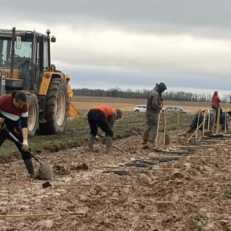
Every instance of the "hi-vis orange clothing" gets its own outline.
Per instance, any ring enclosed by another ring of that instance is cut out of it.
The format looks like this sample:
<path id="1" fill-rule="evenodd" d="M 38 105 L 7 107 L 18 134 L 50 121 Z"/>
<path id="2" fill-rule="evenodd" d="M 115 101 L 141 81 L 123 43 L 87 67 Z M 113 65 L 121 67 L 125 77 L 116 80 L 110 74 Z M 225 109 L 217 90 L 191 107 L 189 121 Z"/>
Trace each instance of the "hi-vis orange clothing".
<path id="1" fill-rule="evenodd" d="M 110 119 L 108 118 L 110 117 L 115 113 L 115 109 L 107 105 L 98 105 L 93 107 L 90 109 L 96 110 L 100 110 L 105 116 L 106 120 Z"/>

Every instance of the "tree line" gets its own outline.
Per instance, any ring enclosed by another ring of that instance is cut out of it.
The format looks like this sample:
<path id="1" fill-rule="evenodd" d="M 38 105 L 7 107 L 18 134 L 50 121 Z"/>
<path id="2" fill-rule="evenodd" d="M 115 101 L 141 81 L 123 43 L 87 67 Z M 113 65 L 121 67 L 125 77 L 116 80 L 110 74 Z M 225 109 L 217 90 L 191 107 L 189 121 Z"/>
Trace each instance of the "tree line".
<path id="1" fill-rule="evenodd" d="M 124 91 L 119 88 L 113 88 L 105 90 L 99 89 L 94 89 L 83 88 L 79 89 L 72 89 L 75 96 L 88 96 L 105 97 L 109 97 L 128 98 L 132 98 L 147 99 L 150 92 L 150 90 L 145 89 L 132 91 L 131 89 L 128 89 Z M 162 95 L 165 100 L 181 101 L 202 102 L 210 102 L 212 98 L 212 95 L 203 93 L 204 94 L 193 93 L 180 91 L 176 92 L 172 91 L 167 91 L 162 94 Z M 221 101 L 223 102 L 227 102 L 231 103 L 231 93 L 230 95 L 226 95 L 222 96 Z"/>

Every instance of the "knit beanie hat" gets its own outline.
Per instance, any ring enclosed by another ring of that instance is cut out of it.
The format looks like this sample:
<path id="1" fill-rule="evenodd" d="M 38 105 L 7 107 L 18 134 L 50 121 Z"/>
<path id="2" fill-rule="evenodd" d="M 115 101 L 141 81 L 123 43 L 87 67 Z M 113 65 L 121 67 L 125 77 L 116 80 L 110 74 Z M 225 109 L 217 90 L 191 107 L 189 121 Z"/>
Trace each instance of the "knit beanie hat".
<path id="1" fill-rule="evenodd" d="M 117 116 L 121 118 L 122 116 L 122 111 L 120 109 L 116 109 Z"/>

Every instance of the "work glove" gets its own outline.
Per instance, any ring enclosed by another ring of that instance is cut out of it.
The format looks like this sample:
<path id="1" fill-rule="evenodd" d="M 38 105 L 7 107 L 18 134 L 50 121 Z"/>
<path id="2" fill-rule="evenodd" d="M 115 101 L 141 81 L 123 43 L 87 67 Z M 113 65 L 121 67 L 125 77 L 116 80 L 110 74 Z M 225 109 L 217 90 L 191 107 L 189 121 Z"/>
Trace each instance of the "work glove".
<path id="1" fill-rule="evenodd" d="M 26 140 L 24 140 L 22 144 L 22 150 L 25 151 L 29 151 L 28 141 Z"/>
<path id="2" fill-rule="evenodd" d="M 163 106 L 161 109 L 163 113 L 165 109 L 165 108 Z"/>
<path id="3" fill-rule="evenodd" d="M 4 122 L 4 118 L 1 118 L 0 116 L 0 124 L 1 126 Z"/>

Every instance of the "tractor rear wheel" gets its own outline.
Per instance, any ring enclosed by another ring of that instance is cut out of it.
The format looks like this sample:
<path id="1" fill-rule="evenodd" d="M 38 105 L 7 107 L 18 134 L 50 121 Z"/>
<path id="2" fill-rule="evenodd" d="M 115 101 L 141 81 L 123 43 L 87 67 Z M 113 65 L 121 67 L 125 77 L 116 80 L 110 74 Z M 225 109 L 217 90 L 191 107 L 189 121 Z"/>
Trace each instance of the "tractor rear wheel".
<path id="1" fill-rule="evenodd" d="M 34 136 L 39 125 L 38 122 L 39 115 L 39 111 L 38 100 L 36 94 L 31 93 L 33 94 L 28 93 L 30 94 L 25 94 L 27 95 L 28 113 L 28 120 L 27 118 L 28 124 L 28 135 L 30 136 Z"/>
<path id="2" fill-rule="evenodd" d="M 62 79 L 58 78 L 53 78 L 50 83 L 47 96 L 46 95 L 45 113 L 45 117 L 46 123 L 40 123 L 40 130 L 42 134 L 54 134 L 61 133 L 64 131 L 68 116 L 69 103 L 68 100 L 68 95 L 65 83 Z"/>

